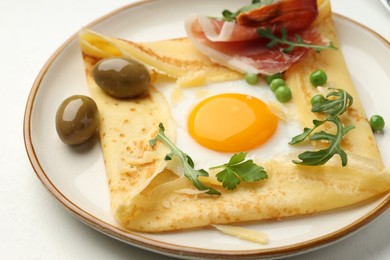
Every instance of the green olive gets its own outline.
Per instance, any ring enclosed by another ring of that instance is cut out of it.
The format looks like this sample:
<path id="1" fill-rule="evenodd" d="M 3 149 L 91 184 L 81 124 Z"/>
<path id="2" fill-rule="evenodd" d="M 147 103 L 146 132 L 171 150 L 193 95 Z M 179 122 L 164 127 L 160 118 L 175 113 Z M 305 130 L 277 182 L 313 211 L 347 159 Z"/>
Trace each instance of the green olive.
<path id="1" fill-rule="evenodd" d="M 92 71 L 93 78 L 99 87 L 107 94 L 116 98 L 131 98 L 136 97 L 146 92 L 150 82 L 150 75 L 146 67 L 142 64 L 134 60 L 126 58 L 108 58 L 102 60 L 95 65 Z"/>
<path id="2" fill-rule="evenodd" d="M 90 98 L 86 96 L 78 95 L 74 95 L 64 100 L 59 107 L 56 116 L 56 129 L 59 136 L 62 141 L 67 144 L 71 145 L 75 145 L 83 143 L 90 139 L 96 133 L 98 126 L 98 109 L 96 103 Z"/>

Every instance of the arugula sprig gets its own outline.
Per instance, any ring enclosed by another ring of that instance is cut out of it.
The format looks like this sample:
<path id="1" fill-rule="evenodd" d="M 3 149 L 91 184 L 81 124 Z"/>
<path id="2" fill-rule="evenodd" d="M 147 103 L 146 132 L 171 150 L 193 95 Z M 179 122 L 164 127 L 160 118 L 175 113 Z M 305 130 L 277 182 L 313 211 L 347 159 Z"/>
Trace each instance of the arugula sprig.
<path id="1" fill-rule="evenodd" d="M 185 153 L 175 146 L 169 138 L 165 134 L 165 128 L 161 122 L 159 125 L 159 131 L 156 137 L 150 140 L 149 143 L 153 148 L 158 140 L 162 142 L 166 145 L 171 149 L 171 153 L 166 155 L 165 160 L 171 160 L 173 156 L 177 156 L 181 162 L 184 168 L 184 174 L 193 184 L 197 189 L 203 191 L 207 191 L 206 193 L 213 195 L 220 195 L 220 192 L 212 188 L 207 186 L 201 182 L 198 178 L 200 176 L 209 176 L 208 172 L 202 169 L 198 170 L 195 170 L 193 161 L 190 156 Z"/>
<path id="2" fill-rule="evenodd" d="M 219 182 L 221 182 L 223 187 L 232 190 L 236 189 L 241 182 L 241 181 L 252 182 L 258 181 L 267 178 L 267 174 L 264 168 L 254 163 L 253 160 L 249 160 L 245 161 L 247 153 L 243 152 L 232 155 L 228 163 L 210 168 L 211 169 L 218 169 L 222 168 L 223 170 L 216 174 L 216 177 Z"/>
<path id="3" fill-rule="evenodd" d="M 338 116 L 331 116 L 326 119 L 322 121 L 316 120 L 313 121 L 314 127 L 312 128 L 305 128 L 303 133 L 294 137 L 289 144 L 293 145 L 301 142 L 307 138 L 314 130 L 326 122 L 331 122 L 335 124 L 337 128 L 336 134 L 332 134 L 322 131 L 315 133 L 309 138 L 311 141 L 318 140 L 324 140 L 329 142 L 329 146 L 325 149 L 320 150 L 316 151 L 307 151 L 298 155 L 298 158 L 302 161 L 293 160 L 294 163 L 304 165 L 313 166 L 324 165 L 328 161 L 337 153 L 340 157 L 342 162 L 342 166 L 347 166 L 347 154 L 342 150 L 341 146 L 341 142 L 344 136 L 351 130 L 356 127 L 351 125 L 346 127 L 344 127 L 340 120 Z"/>
<path id="4" fill-rule="evenodd" d="M 313 128 L 304 128 L 304 132 L 294 137 L 293 137 L 289 144 L 294 145 L 302 142 L 309 137 L 309 140 L 314 141 L 327 141 L 330 145 L 325 149 L 314 151 L 307 151 L 298 155 L 298 158 L 302 161 L 293 160 L 294 163 L 304 165 L 312 166 L 323 165 L 328 161 L 337 153 L 340 157 L 342 162 L 342 166 L 347 166 L 347 154 L 341 149 L 341 143 L 344 136 L 351 130 L 356 127 L 352 125 L 344 127 L 339 117 L 341 115 L 352 105 L 353 99 L 351 95 L 344 90 L 340 89 L 332 89 L 333 91 L 328 94 L 326 99 L 322 102 L 314 104 L 312 108 L 312 112 L 322 112 L 330 116 L 324 120 L 313 120 Z M 326 122 L 330 122 L 336 125 L 337 130 L 335 135 L 322 131 L 315 133 L 310 137 L 309 136 L 319 127 Z"/>
<path id="5" fill-rule="evenodd" d="M 328 93 L 325 100 L 319 103 L 317 103 L 313 106 L 311 111 L 314 112 L 321 112 L 326 113 L 332 116 L 337 116 L 343 114 L 353 103 L 353 98 L 347 91 L 340 89 L 332 89 L 332 92 Z"/>
<path id="6" fill-rule="evenodd" d="M 245 161 L 246 153 L 242 153 L 234 154 L 231 158 L 228 163 L 210 168 L 213 169 L 223 168 L 223 170 L 216 175 L 218 181 L 222 183 L 223 187 L 228 189 L 233 190 L 238 186 L 241 181 L 253 182 L 267 178 L 267 175 L 263 168 L 254 163 L 253 160 L 249 160 Z M 215 195 L 222 195 L 219 191 L 207 186 L 199 180 L 199 176 L 209 176 L 209 173 L 203 169 L 195 170 L 194 163 L 190 156 L 185 153 L 175 146 L 175 145 L 165 134 L 165 128 L 161 122 L 159 125 L 159 131 L 155 138 L 151 139 L 149 143 L 152 147 L 156 145 L 157 141 L 161 141 L 170 148 L 171 152 L 166 155 L 164 160 L 171 160 L 176 155 L 181 162 L 184 169 L 184 176 L 188 178 L 198 190 L 204 191 L 208 194 Z"/>
<path id="7" fill-rule="evenodd" d="M 236 21 L 238 15 L 242 13 L 248 12 L 252 10 L 260 7 L 266 5 L 270 4 L 274 2 L 274 0 L 253 0 L 252 3 L 252 4 L 242 7 L 237 11 L 235 12 L 233 12 L 229 10 L 225 10 L 222 12 L 222 16 L 223 16 L 222 20 L 227 21 Z"/>
<path id="8" fill-rule="evenodd" d="M 281 31 L 281 37 L 276 36 L 269 27 L 265 27 L 267 28 L 259 28 L 258 27 L 257 32 L 262 38 L 266 38 L 270 40 L 271 41 L 266 44 L 267 48 L 272 48 L 277 45 L 279 44 L 283 45 L 287 45 L 289 47 L 284 48 L 283 51 L 284 53 L 288 53 L 292 51 L 297 47 L 301 47 L 315 49 L 318 54 L 321 50 L 328 49 L 337 50 L 339 49 L 335 46 L 334 46 L 333 42 L 330 42 L 329 45 L 318 45 L 306 43 L 302 40 L 302 38 L 299 34 L 295 34 L 294 36 L 296 41 L 294 41 L 288 40 L 288 33 L 286 28 L 282 28 Z"/>

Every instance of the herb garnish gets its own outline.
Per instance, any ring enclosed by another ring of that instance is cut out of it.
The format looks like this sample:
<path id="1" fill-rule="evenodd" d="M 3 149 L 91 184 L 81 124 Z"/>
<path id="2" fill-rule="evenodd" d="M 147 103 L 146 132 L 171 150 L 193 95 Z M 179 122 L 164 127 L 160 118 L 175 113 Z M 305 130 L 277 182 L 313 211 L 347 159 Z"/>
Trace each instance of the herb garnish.
<path id="1" fill-rule="evenodd" d="M 222 19 L 222 20 L 227 21 L 236 21 L 237 16 L 241 13 L 249 12 L 250 11 L 254 9 L 256 9 L 262 6 L 271 4 L 275 1 L 273 0 L 253 0 L 252 3 L 252 4 L 245 6 L 239 9 L 238 11 L 234 12 L 228 10 L 224 10 L 222 13 L 223 18 Z"/>
<path id="2" fill-rule="evenodd" d="M 321 112 L 329 115 L 329 117 L 322 121 L 318 120 L 313 120 L 313 128 L 304 128 L 303 133 L 293 137 L 289 144 L 293 145 L 304 141 L 313 131 L 326 122 L 330 122 L 336 125 L 337 130 L 336 134 L 332 134 L 322 131 L 313 134 L 309 139 L 312 141 L 324 140 L 329 142 L 329 146 L 325 149 L 314 151 L 307 151 L 297 156 L 302 161 L 293 160 L 294 163 L 304 165 L 315 166 L 324 164 L 336 154 L 339 154 L 342 162 L 342 166 L 346 166 L 347 162 L 347 154 L 341 149 L 341 142 L 344 136 L 351 130 L 356 127 L 352 125 L 344 127 L 339 117 L 342 114 L 353 104 L 353 98 L 345 90 L 339 89 L 332 89 L 335 90 L 329 93 L 324 101 L 315 104 L 312 108 L 312 112 Z"/>
<path id="3" fill-rule="evenodd" d="M 342 162 L 342 166 L 346 166 L 347 162 L 347 154 L 342 150 L 341 145 L 342 138 L 351 130 L 356 127 L 351 125 L 346 127 L 344 127 L 340 120 L 338 116 L 331 116 L 326 119 L 322 121 L 316 120 L 313 121 L 314 127 L 312 128 L 305 128 L 303 133 L 294 137 L 289 144 L 293 145 L 301 142 L 307 138 L 314 130 L 327 121 L 335 124 L 337 128 L 336 134 L 332 134 L 322 131 L 315 133 L 309 138 L 311 141 L 318 140 L 325 140 L 329 142 L 329 146 L 325 149 L 320 150 L 316 151 L 307 151 L 298 155 L 298 158 L 302 161 L 293 160 L 294 163 L 304 165 L 315 166 L 324 164 L 336 154 L 339 154 Z"/>
<path id="4" fill-rule="evenodd" d="M 351 95 L 347 92 L 345 90 L 339 89 L 330 89 L 334 91 L 327 94 L 326 99 L 323 101 L 314 105 L 311 111 L 314 112 L 321 112 L 326 113 L 332 116 L 337 116 L 343 114 L 353 103 L 353 99 Z"/>
<path id="5" fill-rule="evenodd" d="M 246 157 L 246 153 L 242 153 L 234 154 L 231 158 L 228 163 L 210 168 L 211 169 L 223 168 L 223 170 L 216 175 L 218 181 L 222 183 L 223 187 L 232 190 L 236 188 L 238 184 L 242 181 L 252 182 L 267 178 L 266 173 L 263 168 L 256 164 L 251 160 L 244 161 Z M 209 176 L 209 173 L 203 169 L 195 170 L 193 161 L 190 156 L 185 153 L 175 146 L 169 138 L 165 134 L 165 128 L 161 122 L 159 125 L 159 131 L 156 137 L 150 140 L 149 143 L 153 148 L 157 141 L 161 141 L 170 148 L 171 152 L 165 156 L 165 160 L 171 160 L 173 156 L 177 156 L 184 168 L 184 174 L 193 184 L 198 189 L 212 195 L 220 195 L 220 192 L 212 188 L 207 186 L 199 180 L 199 176 Z"/>
<path id="6" fill-rule="evenodd" d="M 207 186 L 201 182 L 198 178 L 200 176 L 209 176 L 208 172 L 202 169 L 198 170 L 194 170 L 194 164 L 190 156 L 183 152 L 173 144 L 169 138 L 165 134 L 165 128 L 161 122 L 159 125 L 159 131 L 156 137 L 150 140 L 149 143 L 152 147 L 155 145 L 158 140 L 162 142 L 166 145 L 171 149 L 171 153 L 166 155 L 165 160 L 171 160 L 173 156 L 177 156 L 181 162 L 184 168 L 184 174 L 193 184 L 197 189 L 203 191 L 207 191 L 206 193 L 213 195 L 220 195 L 220 192 L 212 188 Z"/>
<path id="7" fill-rule="evenodd" d="M 239 185 L 241 181 L 252 182 L 258 181 L 267 178 L 267 175 L 263 167 L 256 164 L 251 160 L 244 161 L 247 153 L 241 152 L 232 156 L 228 163 L 210 168 L 211 169 L 216 169 L 223 168 L 223 170 L 216 174 L 217 180 L 222 183 L 223 187 L 233 191 Z"/>
<path id="8" fill-rule="evenodd" d="M 338 48 L 334 46 L 334 45 L 331 41 L 328 46 L 322 45 L 317 45 L 306 43 L 302 40 L 302 38 L 299 34 L 295 34 L 294 36 L 296 40 L 297 41 L 292 41 L 288 40 L 288 33 L 286 28 L 282 28 L 281 31 L 282 35 L 279 37 L 275 35 L 274 34 L 271 29 L 267 27 L 268 28 L 261 28 L 257 29 L 257 33 L 263 38 L 267 38 L 271 41 L 266 44 L 267 48 L 271 48 L 279 44 L 285 45 L 289 46 L 283 49 L 283 53 L 288 53 L 292 51 L 297 47 L 311 48 L 316 50 L 316 52 L 320 52 L 321 50 L 326 49 L 338 50 Z"/>

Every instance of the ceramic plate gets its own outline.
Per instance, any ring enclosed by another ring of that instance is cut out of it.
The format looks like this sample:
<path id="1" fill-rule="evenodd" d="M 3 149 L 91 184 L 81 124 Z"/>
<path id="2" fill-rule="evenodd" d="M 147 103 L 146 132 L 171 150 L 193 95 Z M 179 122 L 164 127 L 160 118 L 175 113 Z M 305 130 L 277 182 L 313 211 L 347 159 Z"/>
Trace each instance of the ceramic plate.
<path id="1" fill-rule="evenodd" d="M 159 234 L 147 234 L 125 231 L 117 224 L 110 211 L 109 196 L 101 151 L 97 140 L 76 148 L 70 148 L 60 141 L 55 130 L 55 114 L 60 103 L 69 96 L 76 94 L 88 94 L 80 51 L 76 34 L 56 51 L 41 71 L 32 89 L 26 108 L 24 127 L 26 148 L 33 167 L 41 181 L 53 196 L 80 220 L 108 235 L 133 245 L 163 254 L 179 257 L 198 258 L 270 258 L 287 256 L 312 250 L 338 240 L 364 226 L 386 209 L 390 202 L 389 196 L 358 206 L 313 216 L 285 219 L 278 221 L 270 221 L 246 225 L 263 231 L 269 235 L 269 245 L 260 245 L 224 235 L 212 229 L 207 229 Z M 167 0 L 163 1 L 147 1 L 127 6 L 94 22 L 88 27 L 103 34 L 139 41 L 151 41 L 184 36 L 183 21 L 191 13 L 195 12 L 203 14 L 219 16 L 223 8 L 236 9 L 239 5 L 238 1 L 215 0 L 200 0 L 188 2 L 180 0 Z M 357 89 L 366 109 L 367 115 L 382 114 L 386 121 L 390 123 L 390 105 L 388 101 L 390 94 L 390 52 L 389 43 L 365 27 L 338 15 L 333 16 L 343 51 Z M 390 146 L 385 146 L 387 133 L 376 135 L 383 157 L 390 158 Z M 388 167 L 390 160 L 385 160 Z"/>

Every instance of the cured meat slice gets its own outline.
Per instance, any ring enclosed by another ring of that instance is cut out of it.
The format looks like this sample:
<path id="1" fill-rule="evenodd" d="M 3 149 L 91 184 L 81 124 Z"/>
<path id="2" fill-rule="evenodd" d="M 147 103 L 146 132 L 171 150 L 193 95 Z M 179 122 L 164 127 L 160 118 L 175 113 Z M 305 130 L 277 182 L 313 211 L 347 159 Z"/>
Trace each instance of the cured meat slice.
<path id="1" fill-rule="evenodd" d="M 315 20 L 318 15 L 317 0 L 283 0 L 279 1 L 276 1 L 272 4 L 264 5 L 259 8 L 256 8 L 249 11 L 240 13 L 237 17 L 237 24 L 255 27 L 269 26 L 272 27 L 274 31 L 280 32 L 282 28 L 286 28 L 290 33 L 299 32 L 308 28 L 309 25 Z"/>
<path id="2" fill-rule="evenodd" d="M 283 50 L 286 47 L 280 45 L 269 48 L 266 46 L 267 40 L 260 37 L 256 32 L 256 28 L 239 25 L 234 22 L 225 22 L 206 17 L 202 17 L 194 14 L 186 20 L 185 26 L 188 38 L 200 52 L 209 57 L 215 62 L 220 64 L 245 73 L 254 73 L 270 75 L 287 70 L 293 64 L 301 59 L 309 50 L 306 48 L 298 47 L 286 54 Z M 307 29 L 300 34 L 304 42 L 311 43 L 319 41 L 319 34 L 313 29 Z"/>
<path id="3" fill-rule="evenodd" d="M 262 39 L 257 32 L 258 28 L 267 29 L 271 30 L 274 35 L 281 35 L 283 28 L 292 36 L 298 32 L 304 43 L 316 43 L 320 42 L 319 34 L 313 29 L 309 28 L 318 15 L 317 0 L 280 0 L 268 5 L 258 4 L 252 4 L 241 9 L 237 12 L 234 21 L 226 21 L 197 15 L 193 15 L 188 18 L 185 25 L 188 38 L 200 52 L 209 57 L 215 62 L 226 66 L 244 73 L 256 73 L 268 75 L 273 74 L 287 70 L 291 65 L 303 58 L 309 50 L 307 48 L 299 47 L 288 53 L 284 52 L 285 46 L 274 46 L 270 48 L 267 47 L 268 39 Z M 294 35 L 290 38 L 295 39 Z"/>
<path id="4" fill-rule="evenodd" d="M 207 39 L 214 42 L 230 42 L 245 41 L 259 38 L 256 27 L 251 27 L 243 25 L 240 25 L 235 22 L 231 22 L 209 18 L 204 16 L 198 16 L 196 19 L 194 16 L 194 22 L 197 18 L 197 22 L 193 24 L 195 31 L 203 31 Z"/>

